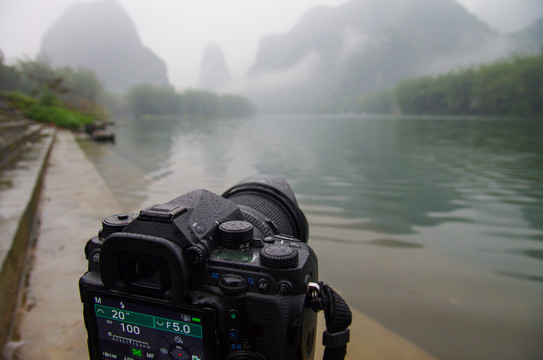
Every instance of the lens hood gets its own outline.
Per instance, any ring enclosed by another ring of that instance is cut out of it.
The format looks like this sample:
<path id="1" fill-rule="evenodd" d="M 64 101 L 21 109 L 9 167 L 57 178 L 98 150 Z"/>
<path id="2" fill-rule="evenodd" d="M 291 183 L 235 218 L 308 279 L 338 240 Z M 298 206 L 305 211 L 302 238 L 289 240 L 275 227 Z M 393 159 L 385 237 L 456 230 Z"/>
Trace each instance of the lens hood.
<path id="1" fill-rule="evenodd" d="M 307 220 L 297 203 L 294 193 L 287 181 L 281 177 L 269 175 L 255 175 L 243 180 L 224 192 L 222 196 L 226 198 L 234 198 L 239 195 L 244 193 L 268 196 L 281 205 L 290 224 L 294 230 L 294 234 L 289 234 L 306 243 L 307 243 L 309 230 Z M 265 215 L 272 217 L 265 207 L 257 209 Z M 231 199 L 235 202 L 237 200 Z"/>

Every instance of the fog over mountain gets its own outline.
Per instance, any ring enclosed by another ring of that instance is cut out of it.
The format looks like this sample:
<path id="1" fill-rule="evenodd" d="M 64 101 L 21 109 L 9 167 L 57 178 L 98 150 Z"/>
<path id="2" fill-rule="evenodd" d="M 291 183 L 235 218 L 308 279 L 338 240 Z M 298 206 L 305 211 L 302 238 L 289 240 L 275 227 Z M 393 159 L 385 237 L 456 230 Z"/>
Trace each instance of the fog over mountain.
<path id="1" fill-rule="evenodd" d="M 155 85 L 169 85 L 165 63 L 149 49 L 142 44 L 135 25 L 121 6 L 114 0 L 107 1 L 75 4 L 66 11 L 62 15 L 48 30 L 44 35 L 42 40 L 41 53 L 56 66 L 68 65 L 74 67 L 92 68 L 108 90 L 117 91 L 127 91 L 135 84 L 148 83 Z"/>
<path id="2" fill-rule="evenodd" d="M 198 83 L 198 87 L 205 89 L 213 90 L 217 91 L 223 89 L 228 83 L 232 81 L 232 77 L 228 71 L 225 57 L 221 48 L 215 43 L 210 43 L 205 48 L 202 60 L 199 79 Z"/>
<path id="3" fill-rule="evenodd" d="M 262 36 L 252 63 L 245 76 L 232 76 L 226 59 L 232 55 L 223 51 L 223 44 L 211 43 L 201 53 L 188 52 L 174 30 L 167 36 L 170 47 L 188 56 L 199 56 L 201 60 L 197 87 L 223 92 L 234 92 L 249 96 L 264 111 L 311 111 L 325 103 L 393 87 L 402 80 L 423 75 L 432 75 L 501 58 L 514 52 L 527 53 L 537 52 L 543 44 L 543 26 L 541 21 L 526 29 L 507 35 L 494 29 L 454 0 L 351 0 L 336 6 L 317 6 L 310 9 L 286 32 Z M 55 66 L 67 65 L 92 68 L 109 90 L 126 91 L 136 84 L 168 85 L 167 70 L 164 61 L 142 44 L 134 23 L 116 0 L 106 0 L 98 2 L 75 4 L 64 13 L 43 36 L 42 50 Z M 184 68 L 183 73 L 194 73 L 194 69 Z M 525 3 L 533 0 L 518 0 Z"/>
<path id="4" fill-rule="evenodd" d="M 480 19 L 495 29 L 504 33 L 511 33 L 523 30 L 527 25 L 534 22 L 543 17 L 543 1 L 539 0 L 515 0 L 515 6 L 509 6 L 512 0 L 483 0 L 472 9 Z"/>
<path id="5" fill-rule="evenodd" d="M 510 47 L 515 51 L 521 53 L 535 53 L 543 49 L 543 18 L 542 18 L 530 26 L 521 31 L 512 34 L 505 37 Z"/>
<path id="6" fill-rule="evenodd" d="M 432 75 L 458 68 L 495 60 L 516 51 L 537 48 L 542 42 L 541 32 L 536 29 L 530 41 L 522 32 L 513 36 L 502 36 L 453 0 L 382 0 L 378 2 L 367 0 L 354 0 L 333 8 L 321 6 L 308 11 L 290 31 L 284 34 L 266 36 L 261 40 L 254 64 L 247 73 L 251 79 L 250 92 L 257 103 L 266 110 L 303 111 L 316 108 L 323 101 L 377 91 L 394 86 L 402 80 L 423 75 Z"/>
<path id="7" fill-rule="evenodd" d="M 228 69 L 235 80 L 239 80 L 254 63 L 259 41 L 262 36 L 273 34 L 284 34 L 290 31 L 307 10 L 319 4 L 326 4 L 333 7 L 345 4 L 349 0 L 278 0 L 263 2 L 251 0 L 186 0 L 182 1 L 160 0 L 151 1 L 115 0 L 126 12 L 137 29 L 140 41 L 167 64 L 169 81 L 179 89 L 196 86 L 199 78 L 203 49 L 208 42 L 214 41 L 221 47 L 228 62 Z M 9 63 L 25 57 L 34 58 L 40 51 L 43 34 L 74 4 L 96 2 L 100 0 L 0 0 L 0 49 Z M 519 32 L 543 15 L 543 0 L 455 0 L 493 29 L 504 33 Z M 99 20 L 88 28 L 93 32 L 101 25 Z M 372 1 L 378 5 L 380 1 Z"/>

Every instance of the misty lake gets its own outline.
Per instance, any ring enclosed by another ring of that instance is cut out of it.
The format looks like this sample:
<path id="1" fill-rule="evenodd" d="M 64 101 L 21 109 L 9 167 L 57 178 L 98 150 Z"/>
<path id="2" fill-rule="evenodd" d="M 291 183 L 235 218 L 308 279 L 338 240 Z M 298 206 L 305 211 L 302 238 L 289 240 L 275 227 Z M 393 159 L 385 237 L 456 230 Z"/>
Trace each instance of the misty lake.
<path id="1" fill-rule="evenodd" d="M 543 122 L 518 119 L 450 118 L 421 118 L 261 115 L 245 119 L 196 120 L 169 118 L 116 120 L 116 145 L 81 144 L 115 194 L 121 206 L 128 211 L 166 201 L 198 187 L 220 193 L 244 178 L 257 173 L 281 175 L 289 181 L 309 222 L 309 243 L 318 255 L 320 278 L 337 289 L 354 309 L 434 356 L 443 359 L 541 359 L 543 352 L 543 166 Z M 354 331 L 351 338 L 354 343 L 368 335 Z"/>

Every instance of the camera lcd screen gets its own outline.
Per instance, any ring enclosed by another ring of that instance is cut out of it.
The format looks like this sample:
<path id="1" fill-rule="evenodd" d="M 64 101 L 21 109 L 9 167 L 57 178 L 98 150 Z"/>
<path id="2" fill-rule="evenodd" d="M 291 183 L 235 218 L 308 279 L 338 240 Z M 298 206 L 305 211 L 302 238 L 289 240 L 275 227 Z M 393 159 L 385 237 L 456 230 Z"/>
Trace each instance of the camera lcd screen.
<path id="1" fill-rule="evenodd" d="M 118 296 L 107 293 L 92 291 L 88 291 L 88 311 L 97 331 L 98 349 L 94 343 L 94 357 L 98 359 L 167 360 L 173 359 L 184 360 L 210 360 L 210 355 L 205 353 L 209 336 L 205 334 L 209 328 L 209 313 L 201 309 L 184 306 L 179 307 L 149 303 L 137 299 Z"/>

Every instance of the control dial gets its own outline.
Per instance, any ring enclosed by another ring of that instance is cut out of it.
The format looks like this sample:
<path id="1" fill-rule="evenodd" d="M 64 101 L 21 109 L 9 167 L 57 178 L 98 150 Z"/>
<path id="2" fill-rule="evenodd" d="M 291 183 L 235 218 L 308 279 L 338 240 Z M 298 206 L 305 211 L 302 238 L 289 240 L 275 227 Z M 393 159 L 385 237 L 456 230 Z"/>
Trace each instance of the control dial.
<path id="1" fill-rule="evenodd" d="M 99 236 L 101 239 L 105 239 L 111 234 L 116 232 L 120 232 L 131 222 L 139 215 L 132 213 L 126 213 L 122 214 L 113 215 L 103 219 L 102 224 L 102 229 L 100 232 Z"/>
<path id="2" fill-rule="evenodd" d="M 201 245 L 195 245 L 188 247 L 185 251 L 186 258 L 189 264 L 194 265 L 200 264 L 204 262 L 206 255 L 206 253 L 204 249 Z"/>
<path id="3" fill-rule="evenodd" d="M 167 355 L 169 359 L 174 360 L 189 360 L 193 359 L 191 348 L 194 344 L 187 343 L 185 339 L 179 335 L 173 335 L 173 334 L 164 338 L 163 338 L 159 345 L 160 349 L 160 353 L 163 355 Z"/>
<path id="4" fill-rule="evenodd" d="M 247 248 L 250 244 L 253 239 L 253 225 L 246 221 L 229 221 L 219 225 L 219 245 L 223 246 L 223 247 L 235 250 L 241 250 Z"/>
<path id="5" fill-rule="evenodd" d="M 284 244 L 278 244 L 276 245 L 268 245 L 261 249 L 260 254 L 260 260 L 262 265 L 271 268 L 278 268 L 280 269 L 293 268 L 297 267 L 298 263 L 298 253 L 297 249 Z"/>
<path id="6" fill-rule="evenodd" d="M 261 354 L 248 351 L 237 351 L 237 352 L 230 354 L 230 356 L 226 359 L 229 360 L 265 360 L 265 359 Z"/>
<path id="7" fill-rule="evenodd" d="M 225 274 L 220 277 L 218 284 L 223 293 L 227 295 L 238 295 L 248 290 L 249 287 L 247 281 L 242 277 L 238 275 L 234 274 Z"/>

